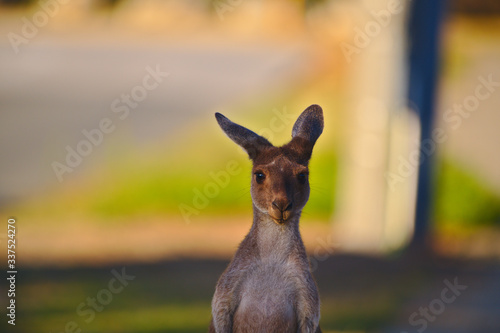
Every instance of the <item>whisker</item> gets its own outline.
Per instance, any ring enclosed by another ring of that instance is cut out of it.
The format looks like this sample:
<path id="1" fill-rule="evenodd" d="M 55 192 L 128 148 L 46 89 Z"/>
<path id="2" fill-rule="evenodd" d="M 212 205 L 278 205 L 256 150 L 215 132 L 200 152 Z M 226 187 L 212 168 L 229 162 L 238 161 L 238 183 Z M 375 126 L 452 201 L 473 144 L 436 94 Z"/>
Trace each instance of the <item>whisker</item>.
<path id="1" fill-rule="evenodd" d="M 316 186 L 310 186 L 311 190 L 312 191 L 325 195 L 326 195 L 332 192 L 333 190 L 332 188 Z"/>

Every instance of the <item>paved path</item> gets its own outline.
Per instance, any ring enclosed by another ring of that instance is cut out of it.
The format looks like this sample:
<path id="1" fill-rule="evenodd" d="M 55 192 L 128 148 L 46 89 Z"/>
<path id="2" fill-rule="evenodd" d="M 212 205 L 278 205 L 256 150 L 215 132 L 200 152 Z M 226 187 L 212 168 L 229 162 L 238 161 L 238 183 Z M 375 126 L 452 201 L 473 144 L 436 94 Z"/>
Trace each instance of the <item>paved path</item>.
<path id="1" fill-rule="evenodd" d="M 382 332 L 391 333 L 411 333 L 415 332 L 424 333 L 500 333 L 500 264 L 486 269 L 482 266 L 481 270 L 474 267 L 465 268 L 460 272 L 443 268 L 423 290 L 417 292 L 417 296 L 405 302 L 394 324 Z M 424 313 L 427 309 L 428 316 Z"/>

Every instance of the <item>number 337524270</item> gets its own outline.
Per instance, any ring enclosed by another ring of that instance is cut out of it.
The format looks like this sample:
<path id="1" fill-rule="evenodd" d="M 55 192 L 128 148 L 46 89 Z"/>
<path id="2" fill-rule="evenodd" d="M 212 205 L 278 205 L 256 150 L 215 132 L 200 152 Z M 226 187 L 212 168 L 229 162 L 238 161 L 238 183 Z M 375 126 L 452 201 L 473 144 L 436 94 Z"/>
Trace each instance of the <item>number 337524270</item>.
<path id="1" fill-rule="evenodd" d="M 15 220 L 11 219 L 8 222 L 8 264 L 9 266 L 14 265 L 15 265 L 15 253 L 16 241 L 15 237 L 16 233 L 14 222 L 15 224 Z"/>

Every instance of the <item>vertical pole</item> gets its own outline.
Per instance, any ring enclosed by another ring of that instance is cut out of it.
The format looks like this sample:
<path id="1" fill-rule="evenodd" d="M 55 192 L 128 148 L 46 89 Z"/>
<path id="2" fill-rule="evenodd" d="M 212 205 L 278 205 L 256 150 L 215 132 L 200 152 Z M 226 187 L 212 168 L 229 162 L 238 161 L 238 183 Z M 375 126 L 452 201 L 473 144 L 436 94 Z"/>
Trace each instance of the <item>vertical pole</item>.
<path id="1" fill-rule="evenodd" d="M 421 124 L 421 138 L 419 176 L 418 177 L 416 210 L 414 234 L 409 247 L 416 250 L 425 250 L 427 246 L 427 237 L 430 225 L 432 206 L 432 180 L 433 152 L 427 151 L 422 144 L 433 140 L 432 136 L 433 122 L 435 108 L 438 72 L 439 66 L 440 36 L 440 29 L 445 7 L 445 0 L 413 0 L 411 4 L 408 30 L 409 44 L 409 87 L 408 96 L 411 107 L 415 108 Z"/>

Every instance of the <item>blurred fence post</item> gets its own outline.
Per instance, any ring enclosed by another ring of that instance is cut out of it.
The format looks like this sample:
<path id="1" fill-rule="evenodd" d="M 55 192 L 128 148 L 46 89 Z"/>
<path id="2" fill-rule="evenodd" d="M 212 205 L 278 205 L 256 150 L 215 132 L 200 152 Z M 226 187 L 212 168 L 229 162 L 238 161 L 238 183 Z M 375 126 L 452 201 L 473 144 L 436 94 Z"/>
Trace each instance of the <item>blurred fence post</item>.
<path id="1" fill-rule="evenodd" d="M 348 62 L 350 86 L 347 106 L 349 110 L 348 137 L 340 162 L 339 193 L 334 227 L 337 240 L 344 250 L 359 252 L 381 253 L 402 248 L 410 243 L 412 248 L 423 249 L 425 245 L 431 214 L 431 170 L 433 153 L 424 149 L 425 143 L 431 141 L 438 65 L 439 27 L 444 8 L 444 0 L 414 0 L 408 3 L 386 0 L 357 2 L 362 18 L 355 22 L 353 42 L 342 46 Z M 399 3 L 401 7 L 394 7 L 394 3 Z"/>
<path id="2" fill-rule="evenodd" d="M 414 108 L 420 120 L 421 128 L 421 143 L 434 141 L 432 135 L 439 64 L 440 34 L 441 23 L 445 9 L 445 0 L 412 0 L 409 21 L 408 37 L 410 42 L 409 46 L 409 85 L 408 94 L 409 102 Z M 427 245 L 427 237 L 431 220 L 432 202 L 433 195 L 432 180 L 433 153 L 428 153 L 421 147 L 417 192 L 415 222 L 415 228 L 410 247 L 414 250 L 420 251 L 425 249 Z"/>
<path id="3" fill-rule="evenodd" d="M 349 251 L 377 253 L 396 248 L 409 239 L 412 228 L 416 174 L 406 175 L 398 186 L 391 187 L 387 177 L 388 172 L 397 168 L 398 156 L 406 156 L 411 149 L 412 142 L 418 141 L 418 134 L 405 107 L 405 97 L 407 89 L 404 64 L 405 44 L 406 2 L 398 2 L 383 0 L 357 2 L 353 5 L 361 16 L 354 23 L 352 40 L 341 45 L 345 57 L 349 80 L 348 97 L 347 141 L 340 160 L 339 171 L 339 192 L 334 227 L 334 234 L 342 249 Z"/>

